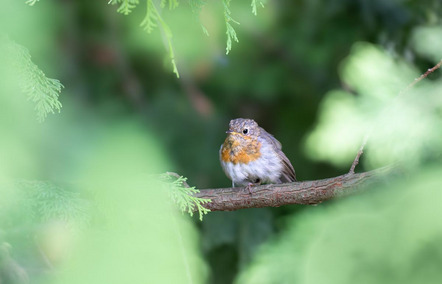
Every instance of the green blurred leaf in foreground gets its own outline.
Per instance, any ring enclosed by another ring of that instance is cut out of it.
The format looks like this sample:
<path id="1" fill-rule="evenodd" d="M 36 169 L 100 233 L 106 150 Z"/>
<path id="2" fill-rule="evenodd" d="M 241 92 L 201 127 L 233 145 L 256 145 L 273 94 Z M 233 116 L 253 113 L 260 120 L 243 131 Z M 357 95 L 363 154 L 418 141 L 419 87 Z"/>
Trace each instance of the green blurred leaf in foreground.
<path id="1" fill-rule="evenodd" d="M 287 229 L 278 239 L 262 248 L 253 263 L 238 279 L 237 283 L 303 283 L 326 284 L 365 283 L 439 283 L 442 276 L 442 250 L 440 244 L 442 240 L 442 190 L 441 167 L 430 169 L 408 180 L 398 180 L 385 187 L 370 190 L 364 194 L 341 201 L 327 207 L 322 206 L 313 208 L 292 219 Z"/>
<path id="2" fill-rule="evenodd" d="M 81 111 L 69 112 L 75 106 L 70 104 L 67 113 L 55 121 L 38 124 L 32 116 L 32 110 L 23 103 L 23 98 L 12 94 L 19 91 L 14 80 L 0 80 L 0 102 L 9 107 L 2 114 L 0 129 L 5 138 L 0 141 L 1 156 L 0 191 L 0 247 L 4 252 L 4 257 L 8 262 L 0 263 L 0 271 L 1 283 L 21 283 L 20 280 L 9 282 L 12 278 L 54 283 L 203 283 L 207 273 L 198 248 L 198 236 L 193 224 L 172 204 L 163 185 L 156 182 L 153 177 L 164 171 L 168 166 L 162 149 L 151 132 L 132 119 L 102 122 L 87 113 L 86 107 Z M 66 188 L 42 180 L 54 173 L 61 179 Z"/>
<path id="3" fill-rule="evenodd" d="M 343 62 L 341 76 L 344 82 L 356 95 L 344 90 L 333 90 L 327 94 L 321 106 L 318 126 L 310 135 L 307 140 L 307 147 L 308 153 L 313 159 L 329 161 L 340 166 L 350 165 L 362 141 L 364 136 L 368 136 L 368 151 L 364 156 L 372 168 L 400 160 L 411 166 L 419 163 L 439 150 L 442 144 L 442 123 L 440 111 L 442 104 L 440 97 L 442 86 L 442 80 L 432 82 L 422 81 L 413 88 L 399 95 L 419 74 L 409 65 L 399 59 L 394 59 L 379 47 L 366 43 L 359 43 L 354 46 L 351 55 Z"/>
<path id="4" fill-rule="evenodd" d="M 60 283 L 132 283 L 136 282 L 153 283 L 202 283 L 205 275 L 205 266 L 197 252 L 197 235 L 191 223 L 175 209 L 168 199 L 162 185 L 144 174 L 151 174 L 165 166 L 164 159 L 158 146 L 148 136 L 144 135 L 142 129 L 125 123 L 111 127 L 110 131 L 103 135 L 96 151 L 84 165 L 78 174 L 87 182 L 82 185 L 87 189 L 85 193 L 97 201 L 94 215 L 99 223 L 85 230 L 76 241 L 72 256 L 65 264 L 62 275 L 56 279 Z"/>

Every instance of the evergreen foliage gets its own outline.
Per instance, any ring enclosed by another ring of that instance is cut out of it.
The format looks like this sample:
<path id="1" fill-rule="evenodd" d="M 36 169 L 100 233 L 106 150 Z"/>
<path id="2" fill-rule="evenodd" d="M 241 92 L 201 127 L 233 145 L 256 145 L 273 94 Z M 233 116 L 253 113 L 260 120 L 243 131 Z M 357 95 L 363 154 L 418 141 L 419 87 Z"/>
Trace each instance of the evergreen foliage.
<path id="1" fill-rule="evenodd" d="M 339 165 L 350 164 L 364 136 L 368 135 L 368 146 L 370 150 L 365 155 L 369 166 L 375 168 L 383 165 L 401 161 L 412 167 L 429 159 L 427 153 L 436 153 L 441 146 L 442 134 L 439 130 L 442 124 L 442 118 L 440 111 L 439 95 L 442 81 L 438 79 L 432 83 L 425 80 L 410 90 L 406 87 L 419 76 L 415 69 L 399 58 L 395 59 L 391 58 L 388 53 L 377 46 L 365 43 L 359 43 L 354 46 L 350 55 L 344 62 L 341 67 L 343 80 L 348 87 L 356 92 L 357 96 L 342 90 L 331 90 L 324 98 L 317 128 L 309 135 L 308 146 L 309 153 L 313 158 L 328 160 Z M 420 37 L 419 46 L 426 46 L 420 51 L 430 57 L 442 58 L 442 53 L 433 39 Z M 432 31 L 441 34 L 442 28 Z M 344 142 L 341 137 L 346 137 Z M 422 32 L 422 28 L 417 31 Z"/>
<path id="2" fill-rule="evenodd" d="M 238 24 L 239 26 L 239 22 L 235 21 L 231 16 L 230 4 L 231 0 L 223 0 L 224 13 L 224 17 L 226 24 L 226 30 L 227 40 L 226 49 L 226 53 L 227 55 L 230 51 L 232 47 L 232 40 L 239 42 L 236 32 L 231 23 Z"/>
<path id="3" fill-rule="evenodd" d="M 264 8 L 264 4 L 263 1 L 259 0 L 252 0 L 251 6 L 252 8 L 252 13 L 256 16 L 257 14 L 258 6 L 260 6 Z"/>
<path id="4" fill-rule="evenodd" d="M 179 73 L 176 65 L 174 52 L 172 42 L 172 32 L 167 24 L 162 18 L 153 1 L 154 0 L 147 0 L 147 10 L 146 15 L 140 25 L 147 33 L 151 33 L 156 26 L 160 25 L 165 36 L 167 41 L 168 48 L 169 58 L 172 64 L 173 71 L 179 79 Z M 168 3 L 171 3 L 168 8 L 173 9 L 178 4 L 172 0 Z M 164 3 L 162 0 L 161 4 L 162 8 Z"/>
<path id="5" fill-rule="evenodd" d="M 61 112 L 62 103 L 59 100 L 59 95 L 63 86 L 59 80 L 46 77 L 45 73 L 34 63 L 32 62 L 30 53 L 26 48 L 4 37 L 0 41 L 0 46 L 3 51 L 2 55 L 5 63 L 9 64 L 12 72 L 16 75 L 22 91 L 27 95 L 28 99 L 34 103 L 38 121 L 43 122 L 49 113 Z"/>
<path id="6" fill-rule="evenodd" d="M 147 33 L 151 33 L 156 27 L 160 26 L 167 42 L 168 57 L 172 65 L 173 71 L 176 75 L 179 79 L 179 74 L 174 53 L 172 40 L 173 34 L 168 25 L 161 16 L 161 12 L 156 6 L 154 0 L 146 0 L 146 14 L 140 25 Z M 224 17 L 226 28 L 226 54 L 229 54 L 232 48 L 232 41 L 239 42 L 236 31 L 231 23 L 239 25 L 240 23 L 232 18 L 231 13 L 230 4 L 231 0 L 222 0 Z M 108 4 L 115 5 L 119 5 L 117 12 L 127 15 L 131 13 L 134 8 L 139 4 L 139 0 L 111 0 Z M 206 3 L 206 0 L 189 0 L 188 3 L 195 14 L 199 14 Z M 161 0 L 160 5 L 161 9 L 166 7 L 167 4 L 169 10 L 175 9 L 180 3 L 176 0 Z M 257 15 L 257 6 L 265 7 L 262 0 L 251 0 L 252 14 Z M 204 34 L 209 35 L 208 31 L 202 23 L 201 27 Z"/>
<path id="7" fill-rule="evenodd" d="M 182 283 L 326 283 L 439 283 L 441 278 L 441 177 L 442 121 L 440 68 L 402 94 L 410 82 L 441 60 L 442 10 L 440 0 L 380 1 L 220 1 L 110 0 L 118 12 L 109 14 L 103 7 L 107 1 L 70 1 L 8 0 L 1 12 L 0 21 L 9 36 L 29 49 L 25 51 L 10 41 L 1 52 L 0 94 L 3 107 L 0 128 L 0 283 Z M 239 116 L 253 117 L 280 139 L 301 180 L 313 180 L 338 175 L 347 171 L 365 134 L 371 134 L 357 169 L 361 171 L 392 162 L 402 161 L 401 180 L 387 176 L 385 186 L 368 189 L 366 193 L 313 206 L 288 206 L 206 214 L 203 205 L 209 201 L 193 199 L 194 188 L 186 188 L 183 176 L 166 185 L 144 180 L 144 173 L 155 175 L 173 167 L 200 188 L 231 186 L 219 165 L 217 151 L 224 138 L 228 120 Z M 30 101 L 35 100 L 37 114 L 48 110 L 59 111 L 58 96 L 63 85 L 45 76 L 47 62 L 34 60 L 47 57 L 47 50 L 58 50 L 68 63 L 56 73 L 72 93 L 63 104 L 65 115 L 38 125 L 28 119 L 28 110 L 15 88 L 15 80 L 8 80 L 16 72 Z M 144 29 L 150 33 L 160 31 L 166 44 L 168 63 L 178 54 L 187 78 L 178 81 L 158 71 L 158 59 L 141 48 L 162 49 L 162 40 L 146 40 Z M 204 6 L 202 17 L 212 37 L 203 37 L 198 25 L 182 26 L 181 33 L 175 30 L 178 25 L 200 14 Z M 115 23 L 119 14 L 144 22 L 142 28 L 122 27 Z M 128 121 L 121 129 L 128 129 L 134 120 L 143 124 L 132 132 L 116 131 L 116 121 Z M 82 180 L 83 184 L 70 186 L 44 181 L 51 178 L 61 180 Z M 72 235 L 70 224 L 86 223 L 85 229 Z M 197 211 L 204 222 L 194 224 L 187 215 Z M 133 142 L 138 136 L 151 138 L 157 145 Z M 229 52 L 237 39 L 241 39 L 241 49 Z M 171 198 L 186 215 L 170 208 Z M 46 4 L 31 10 L 27 5 Z M 251 36 L 241 36 L 237 27 Z"/>
<path id="8" fill-rule="evenodd" d="M 35 4 L 37 4 L 35 3 L 41 0 L 27 0 L 25 3 L 31 6 L 33 6 Z"/>
<path id="9" fill-rule="evenodd" d="M 203 219 L 203 215 L 207 214 L 210 210 L 203 207 L 203 205 L 212 201 L 209 199 L 205 199 L 192 196 L 200 191 L 194 188 L 196 187 L 187 187 L 185 186 L 187 178 L 181 176 L 169 183 L 170 191 L 169 190 L 170 196 L 173 201 L 179 208 L 182 212 L 186 212 L 192 216 L 194 211 L 198 211 L 200 221 L 204 220 Z M 170 182 L 172 179 L 170 175 L 166 174 L 162 177 Z"/>
<path id="10" fill-rule="evenodd" d="M 409 180 L 390 180 L 389 185 L 375 189 L 371 189 L 364 194 L 340 201 L 330 206 L 317 207 L 295 216 L 289 220 L 288 230 L 282 233 L 280 237 L 267 244 L 261 249 L 253 263 L 240 276 L 237 283 L 286 283 L 289 278 L 294 283 L 416 283 L 438 283 L 442 276 L 440 268 L 442 257 L 441 243 L 442 213 L 440 209 L 442 180 L 435 174 L 440 171 L 440 167 L 414 176 Z"/>
<path id="11" fill-rule="evenodd" d="M 8 204 L 3 204 L 0 213 L 0 226 L 3 230 L 7 228 L 13 231 L 17 228 L 24 228 L 23 233 L 33 232 L 39 230 L 43 225 L 53 221 L 59 221 L 71 228 L 78 228 L 78 225 L 86 225 L 90 222 L 91 218 L 89 210 L 90 208 L 90 202 L 80 197 L 79 193 L 55 185 L 51 182 L 46 181 L 26 180 L 22 180 L 15 183 L 11 188 L 14 192 L 15 198 L 8 198 Z M 6 185 L 2 183 L 2 188 Z M 9 236 L 6 230 L 6 235 Z"/>
<path id="12" fill-rule="evenodd" d="M 134 8 L 139 4 L 139 1 L 137 0 L 112 0 L 108 2 L 110 3 L 108 4 L 116 5 L 120 5 L 117 10 L 117 12 L 127 15 L 131 13 Z"/>
<path id="13" fill-rule="evenodd" d="M 207 2 L 207 0 L 190 0 L 188 1 L 194 15 L 197 16 L 199 15 L 202 9 Z M 209 33 L 206 28 L 202 23 L 200 23 L 202 30 L 205 35 L 209 36 Z"/>

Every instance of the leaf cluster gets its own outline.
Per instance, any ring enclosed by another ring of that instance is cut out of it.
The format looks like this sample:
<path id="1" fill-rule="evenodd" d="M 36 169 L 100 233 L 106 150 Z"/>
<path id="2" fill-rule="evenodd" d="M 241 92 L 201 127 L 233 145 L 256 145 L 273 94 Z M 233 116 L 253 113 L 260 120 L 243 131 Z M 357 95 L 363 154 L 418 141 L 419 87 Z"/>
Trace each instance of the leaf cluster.
<path id="1" fill-rule="evenodd" d="M 86 199 L 80 197 L 79 193 L 56 185 L 51 182 L 34 180 L 20 180 L 13 185 L 14 198 L 9 198 L 7 202 L 0 211 L 0 222 L 3 228 L 10 227 L 14 229 L 21 228 L 32 229 L 42 224 L 52 221 L 61 221 L 68 226 L 74 228 L 74 224 L 87 224 L 91 221 L 89 212 L 90 204 Z"/>
<path id="2" fill-rule="evenodd" d="M 293 216 L 288 221 L 288 229 L 277 238 L 263 246 L 250 266 L 241 273 L 237 283 L 287 283 L 287 279 L 297 283 L 438 283 L 442 275 L 440 267 L 442 257 L 441 240 L 441 222 L 442 212 L 439 205 L 442 199 L 442 195 L 439 189 L 442 185 L 439 166 L 414 175 L 412 179 L 391 179 L 383 186 L 369 189 L 366 193 L 341 200 L 328 206 L 315 207 Z"/>
<path id="3" fill-rule="evenodd" d="M 47 77 L 43 71 L 34 63 L 32 62 L 30 52 L 24 47 L 4 37 L 0 41 L 0 47 L 2 51 L 2 56 L 4 56 L 7 62 L 12 68 L 12 72 L 16 75 L 22 91 L 26 94 L 28 99 L 34 103 L 38 121 L 43 122 L 49 113 L 60 112 L 62 105 L 59 99 L 59 95 L 63 86 L 59 80 Z"/>
<path id="4" fill-rule="evenodd" d="M 130 14 L 135 7 L 139 4 L 139 1 L 137 0 L 112 0 L 108 3 L 112 5 L 116 5 L 118 4 L 120 5 L 116 12 L 118 12 L 123 14 L 126 15 Z"/>
<path id="5" fill-rule="evenodd" d="M 199 218 L 202 222 L 203 215 L 211 211 L 203 206 L 203 205 L 212 201 L 209 199 L 200 198 L 192 196 L 200 191 L 194 187 L 186 187 L 186 182 L 187 178 L 180 176 L 172 181 L 171 175 L 166 174 L 162 176 L 164 180 L 169 181 L 168 185 L 170 197 L 173 202 L 177 205 L 182 212 L 186 212 L 192 216 L 194 211 L 198 211 Z"/>
<path id="6" fill-rule="evenodd" d="M 168 25 L 161 16 L 161 10 L 167 6 L 170 11 L 180 6 L 178 0 L 161 0 L 159 4 L 156 4 L 154 0 L 146 0 L 146 14 L 140 25 L 147 33 L 151 33 L 156 27 L 160 27 L 162 32 L 165 37 L 167 44 L 168 55 L 172 65 L 173 71 L 179 79 L 179 74 L 175 58 L 172 40 L 173 35 L 171 30 Z M 233 19 L 231 15 L 232 13 L 230 7 L 231 0 L 222 0 L 223 10 L 226 27 L 226 55 L 232 50 L 232 41 L 239 42 L 236 31 L 232 24 L 233 23 L 239 25 L 239 22 Z M 135 7 L 139 4 L 139 0 L 110 0 L 108 3 L 112 5 L 119 5 L 117 12 L 126 15 L 130 14 Z M 191 8 L 194 14 L 199 14 L 204 6 L 208 2 L 205 0 L 189 0 L 188 4 Z M 264 4 L 262 0 L 251 0 L 252 14 L 257 15 L 257 10 L 258 6 L 264 7 Z M 201 23 L 202 30 L 204 34 L 209 35 L 209 33 L 205 27 Z"/>

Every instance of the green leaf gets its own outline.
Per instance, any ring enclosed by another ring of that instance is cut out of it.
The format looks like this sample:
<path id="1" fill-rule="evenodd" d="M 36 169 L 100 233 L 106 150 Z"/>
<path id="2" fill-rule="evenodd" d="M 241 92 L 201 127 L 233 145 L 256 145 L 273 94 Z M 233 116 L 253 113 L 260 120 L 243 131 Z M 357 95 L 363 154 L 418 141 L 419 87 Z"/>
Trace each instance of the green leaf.
<path id="1" fill-rule="evenodd" d="M 442 190 L 441 167 L 424 169 L 414 174 L 412 178 L 406 180 L 402 177 L 395 180 L 391 180 L 383 186 L 378 185 L 369 189 L 363 194 L 340 200 L 328 206 L 319 205 L 292 216 L 287 227 L 278 238 L 266 244 L 261 248 L 249 267 L 243 271 L 235 283 L 325 283 L 329 284 L 364 283 L 439 283 L 442 276 L 440 265 L 442 258 L 442 250 L 440 244 L 442 240 L 442 211 L 440 207 L 442 200 Z"/>
<path id="2" fill-rule="evenodd" d="M 196 187 L 186 187 L 184 186 L 187 179 L 181 176 L 175 180 L 170 183 L 169 182 L 170 196 L 173 201 L 179 208 L 182 212 L 186 212 L 192 216 L 194 211 L 198 211 L 199 218 L 202 222 L 203 215 L 211 211 L 203 206 L 203 205 L 212 201 L 209 199 L 200 198 L 192 196 L 200 191 L 194 188 Z M 163 179 L 170 182 L 172 180 L 171 175 L 166 174 L 162 175 Z"/>
<path id="3" fill-rule="evenodd" d="M 232 22 L 239 25 L 239 22 L 235 21 L 231 16 L 230 3 L 231 0 L 223 0 L 224 14 L 224 16 L 226 24 L 226 30 L 227 40 L 226 49 L 226 53 L 227 55 L 230 51 L 232 47 L 232 39 L 237 42 L 239 42 L 236 32 L 232 25 L 229 23 Z"/>
<path id="4" fill-rule="evenodd" d="M 172 39 L 173 35 L 167 23 L 163 20 L 154 4 L 152 0 L 147 0 L 147 8 L 146 15 L 140 25 L 147 33 L 151 33 L 156 26 L 160 25 L 165 36 L 166 37 L 169 57 L 172 65 L 173 71 L 176 75 L 179 79 L 179 73 L 176 65 L 175 56 L 173 48 Z"/>
<path id="5" fill-rule="evenodd" d="M 165 4 L 168 3 L 169 7 L 170 10 L 175 9 L 179 4 L 178 0 L 161 0 L 161 2 L 160 7 L 163 8 L 167 5 Z"/>
<path id="6" fill-rule="evenodd" d="M 118 7 L 117 12 L 127 15 L 131 13 L 134 8 L 139 4 L 139 0 L 112 0 L 107 3 L 113 5 L 120 4 L 119 9 Z"/>
<path id="7" fill-rule="evenodd" d="M 207 1 L 205 0 L 189 0 L 189 4 L 193 13 L 197 16 L 197 20 L 200 21 L 199 17 L 198 17 L 201 11 L 203 6 L 206 5 Z M 201 23 L 200 22 L 201 28 L 202 30 L 205 35 L 209 36 L 209 33 L 205 26 Z"/>
<path id="8" fill-rule="evenodd" d="M 159 16 L 157 11 L 152 1 L 153 0 L 147 0 L 147 6 L 146 15 L 140 25 L 147 33 L 151 33 L 155 27 L 159 26 L 157 24 Z"/>
<path id="9" fill-rule="evenodd" d="M 62 88 L 64 87 L 59 80 L 46 77 L 45 73 L 35 64 L 32 62 L 30 53 L 26 48 L 8 39 L 3 38 L 1 44 L 2 48 L 5 53 L 15 72 L 17 72 L 21 86 L 22 91 L 26 94 L 29 100 L 35 103 L 35 108 L 37 115 L 38 122 L 43 122 L 49 113 L 60 112 L 62 105 L 58 98 Z"/>
<path id="10" fill-rule="evenodd" d="M 259 5 L 264 8 L 264 3 L 260 0 L 252 0 L 251 6 L 252 8 L 252 12 L 256 17 L 257 13 L 257 6 Z"/>
<path id="11" fill-rule="evenodd" d="M 189 0 L 189 4 L 191 8 L 193 13 L 198 14 L 200 13 L 203 6 L 206 5 L 207 1 L 205 0 Z"/>
<path id="12" fill-rule="evenodd" d="M 442 87 L 442 80 L 423 80 L 417 85 L 403 93 L 404 89 L 419 76 L 416 70 L 405 61 L 394 57 L 380 47 L 366 43 L 358 43 L 353 46 L 350 56 L 341 64 L 341 76 L 346 87 L 353 92 L 338 90 L 329 91 L 321 104 L 317 127 L 307 138 L 307 144 L 308 153 L 313 159 L 326 160 L 340 166 L 349 165 L 353 159 L 365 136 L 369 135 L 367 146 L 368 151 L 364 155 L 364 163 L 370 167 L 377 167 L 399 161 L 405 162 L 409 166 L 415 166 L 424 161 L 431 152 L 440 150 L 442 138 L 441 126 L 442 122 L 440 112 L 441 105 L 440 94 Z"/>

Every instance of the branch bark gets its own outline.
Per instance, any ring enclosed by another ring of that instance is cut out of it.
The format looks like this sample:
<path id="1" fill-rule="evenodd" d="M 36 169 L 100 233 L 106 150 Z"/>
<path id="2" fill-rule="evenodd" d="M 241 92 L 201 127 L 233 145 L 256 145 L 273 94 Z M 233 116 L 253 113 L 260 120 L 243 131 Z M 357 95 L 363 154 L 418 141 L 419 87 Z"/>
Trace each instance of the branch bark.
<path id="1" fill-rule="evenodd" d="M 204 204 L 204 206 L 212 211 L 230 211 L 248 208 L 275 207 L 292 204 L 318 204 L 336 197 L 344 196 L 358 192 L 365 186 L 380 181 L 382 176 L 392 170 L 392 167 L 385 167 L 368 172 L 347 174 L 335 177 L 320 180 L 296 182 L 283 184 L 272 184 L 253 187 L 251 195 L 245 188 L 228 188 L 206 189 L 202 190 L 194 196 L 202 198 L 211 199 L 210 203 Z"/>

